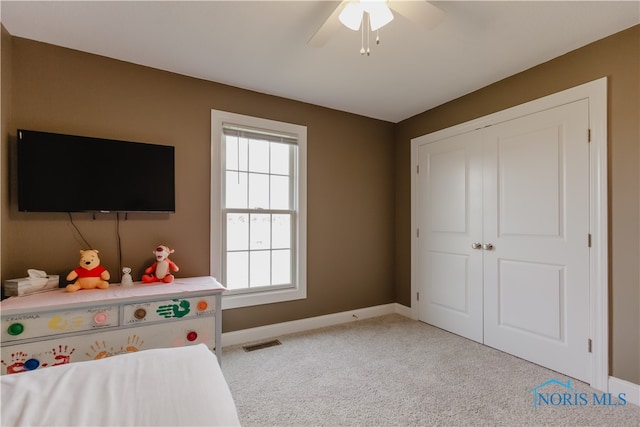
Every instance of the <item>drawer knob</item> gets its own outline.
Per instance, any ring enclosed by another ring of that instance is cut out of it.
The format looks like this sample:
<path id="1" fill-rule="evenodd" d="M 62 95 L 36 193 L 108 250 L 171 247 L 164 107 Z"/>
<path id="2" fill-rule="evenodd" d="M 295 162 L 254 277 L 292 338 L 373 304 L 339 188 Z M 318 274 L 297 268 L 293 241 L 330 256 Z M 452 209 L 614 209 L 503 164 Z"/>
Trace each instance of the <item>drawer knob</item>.
<path id="1" fill-rule="evenodd" d="M 37 369 L 40 365 L 40 361 L 38 359 L 33 358 L 26 360 L 24 363 L 24 368 L 29 371 Z"/>
<path id="2" fill-rule="evenodd" d="M 146 310 L 142 308 L 140 308 L 136 310 L 135 309 L 134 316 L 137 319 L 141 319 L 145 318 L 146 314 Z"/>
<path id="3" fill-rule="evenodd" d="M 204 311 L 207 309 L 208 305 L 208 304 L 206 301 L 202 300 L 200 301 L 199 301 L 197 305 L 197 309 L 200 311 Z"/>
<path id="4" fill-rule="evenodd" d="M 96 324 L 100 324 L 105 323 L 108 319 L 108 315 L 104 312 L 99 312 L 101 313 L 97 313 L 94 317 L 94 321 Z"/>
<path id="5" fill-rule="evenodd" d="M 197 339 L 198 335 L 195 331 L 190 331 L 187 335 L 187 340 L 191 342 L 195 341 Z"/>
<path id="6" fill-rule="evenodd" d="M 16 336 L 21 334 L 24 330 L 24 325 L 20 323 L 13 323 L 8 327 L 7 331 L 9 335 Z"/>

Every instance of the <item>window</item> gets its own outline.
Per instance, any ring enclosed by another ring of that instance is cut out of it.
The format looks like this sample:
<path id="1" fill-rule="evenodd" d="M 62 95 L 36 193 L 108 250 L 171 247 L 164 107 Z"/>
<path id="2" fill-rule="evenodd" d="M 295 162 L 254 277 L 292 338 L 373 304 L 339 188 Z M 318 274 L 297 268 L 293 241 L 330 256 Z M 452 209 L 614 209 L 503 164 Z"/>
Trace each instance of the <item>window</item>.
<path id="1" fill-rule="evenodd" d="M 211 235 L 211 274 L 229 289 L 223 297 L 223 309 L 306 298 L 306 127 L 297 125 L 213 110 L 212 114 Z"/>

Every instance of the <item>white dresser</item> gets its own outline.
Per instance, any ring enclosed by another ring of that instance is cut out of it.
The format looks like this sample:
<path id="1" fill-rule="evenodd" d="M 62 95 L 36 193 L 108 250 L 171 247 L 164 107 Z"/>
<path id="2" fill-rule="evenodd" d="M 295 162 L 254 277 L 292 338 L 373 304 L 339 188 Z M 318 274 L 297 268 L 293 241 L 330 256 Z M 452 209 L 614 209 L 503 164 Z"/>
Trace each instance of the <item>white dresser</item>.
<path id="1" fill-rule="evenodd" d="M 154 348 L 176 347 L 203 343 L 216 352 L 219 362 L 221 357 L 221 296 L 225 288 L 213 277 L 176 278 L 171 284 L 160 283 L 144 284 L 136 281 L 132 287 L 124 287 L 112 283 L 108 289 L 82 290 L 72 293 L 67 292 L 63 289 L 26 296 L 9 298 L 0 302 L 1 318 L 1 349 L 0 374 L 15 373 L 68 363 L 97 359 L 119 354 Z"/>

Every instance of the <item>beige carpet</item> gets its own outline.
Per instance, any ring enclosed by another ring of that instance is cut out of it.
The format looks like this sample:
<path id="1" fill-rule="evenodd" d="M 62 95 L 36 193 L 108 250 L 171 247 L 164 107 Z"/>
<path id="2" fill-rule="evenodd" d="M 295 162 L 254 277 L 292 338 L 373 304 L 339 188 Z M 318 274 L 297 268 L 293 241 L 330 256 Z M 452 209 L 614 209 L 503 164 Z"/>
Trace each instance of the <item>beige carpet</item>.
<path id="1" fill-rule="evenodd" d="M 238 408 L 241 423 L 245 426 L 437 426 L 498 425 L 512 426 L 527 425 L 581 425 L 640 426 L 640 407 L 629 403 L 623 406 L 604 405 L 601 393 L 582 383 L 528 362 L 425 324 L 397 315 L 390 315 L 278 338 L 283 344 L 246 353 L 239 345 L 223 349 L 222 368 Z M 539 401 L 534 409 L 534 388 L 550 380 L 556 380 L 573 388 L 569 390 L 557 384 L 551 384 L 538 389 L 550 402 Z M 623 403 L 615 395 L 610 403 Z"/>

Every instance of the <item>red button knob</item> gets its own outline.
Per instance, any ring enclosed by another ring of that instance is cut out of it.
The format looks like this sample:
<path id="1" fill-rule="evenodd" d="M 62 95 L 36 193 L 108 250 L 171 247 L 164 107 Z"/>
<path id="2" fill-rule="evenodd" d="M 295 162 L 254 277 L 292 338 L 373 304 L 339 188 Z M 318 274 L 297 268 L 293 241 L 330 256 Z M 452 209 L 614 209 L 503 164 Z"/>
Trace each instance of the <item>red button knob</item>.
<path id="1" fill-rule="evenodd" d="M 196 340 L 198 336 L 198 334 L 194 331 L 190 331 L 187 335 L 186 337 L 188 341 L 192 342 Z"/>

